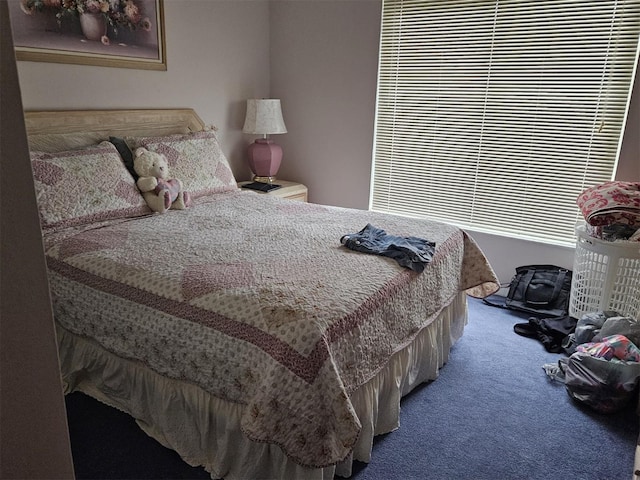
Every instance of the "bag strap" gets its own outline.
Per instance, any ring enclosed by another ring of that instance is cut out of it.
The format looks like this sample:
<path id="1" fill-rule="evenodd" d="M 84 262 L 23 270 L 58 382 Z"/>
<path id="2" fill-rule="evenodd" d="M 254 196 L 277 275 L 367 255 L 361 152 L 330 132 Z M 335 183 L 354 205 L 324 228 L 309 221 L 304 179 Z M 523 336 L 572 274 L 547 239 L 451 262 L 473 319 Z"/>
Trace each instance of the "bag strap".
<path id="1" fill-rule="evenodd" d="M 535 269 L 530 267 L 522 277 L 522 280 L 517 284 L 522 285 L 523 290 L 522 293 L 524 301 L 528 303 L 527 298 L 527 291 L 535 273 Z M 515 289 L 509 292 L 509 297 L 510 299 L 515 292 Z"/>
<path id="2" fill-rule="evenodd" d="M 554 290 L 552 296 L 552 301 L 555 301 L 558 297 L 564 285 L 566 276 L 567 274 L 567 270 L 565 269 L 560 269 L 557 276 L 555 285 Z"/>

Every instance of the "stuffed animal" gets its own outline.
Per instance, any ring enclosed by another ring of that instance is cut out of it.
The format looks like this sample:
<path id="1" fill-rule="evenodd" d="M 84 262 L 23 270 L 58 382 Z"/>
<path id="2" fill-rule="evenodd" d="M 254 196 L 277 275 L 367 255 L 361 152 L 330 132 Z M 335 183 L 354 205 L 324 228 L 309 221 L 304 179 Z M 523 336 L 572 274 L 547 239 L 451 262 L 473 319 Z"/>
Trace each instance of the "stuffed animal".
<path id="1" fill-rule="evenodd" d="M 136 183 L 149 207 L 155 212 L 163 213 L 170 209 L 184 209 L 190 206 L 190 195 L 183 191 L 182 184 L 179 179 L 168 179 L 169 173 L 169 168 L 167 160 L 164 155 L 150 151 L 143 147 L 136 148 L 134 156 L 134 170 L 139 176 Z"/>

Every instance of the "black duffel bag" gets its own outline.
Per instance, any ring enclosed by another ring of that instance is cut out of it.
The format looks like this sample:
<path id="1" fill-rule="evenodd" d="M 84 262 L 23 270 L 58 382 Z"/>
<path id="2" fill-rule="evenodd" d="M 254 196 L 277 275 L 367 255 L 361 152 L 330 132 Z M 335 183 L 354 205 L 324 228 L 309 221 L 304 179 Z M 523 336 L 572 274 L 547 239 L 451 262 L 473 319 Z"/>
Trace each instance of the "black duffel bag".
<path id="1" fill-rule="evenodd" d="M 569 303 L 571 287 L 572 271 L 553 265 L 531 265 L 516 267 L 516 273 L 509 285 L 509 289 L 505 303 L 506 307 L 512 309 L 549 317 L 561 317 L 567 315 Z"/>

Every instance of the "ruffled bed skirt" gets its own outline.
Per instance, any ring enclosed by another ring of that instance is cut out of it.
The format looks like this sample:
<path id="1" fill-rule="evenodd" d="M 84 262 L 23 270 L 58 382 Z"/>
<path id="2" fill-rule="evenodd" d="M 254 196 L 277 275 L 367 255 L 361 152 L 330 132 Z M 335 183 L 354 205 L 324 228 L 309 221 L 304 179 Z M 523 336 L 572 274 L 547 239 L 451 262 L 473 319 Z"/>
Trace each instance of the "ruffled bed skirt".
<path id="1" fill-rule="evenodd" d="M 353 459 L 369 463 L 374 436 L 390 432 L 399 427 L 400 398 L 419 384 L 437 378 L 439 370 L 447 360 L 451 346 L 460 338 L 467 321 L 466 294 L 460 293 L 429 326 L 422 330 L 411 344 L 393 355 L 386 367 L 351 395 L 351 401 L 362 425 L 362 430 L 352 454 L 339 464 L 321 469 L 304 468 L 287 458 L 277 445 L 253 442 L 242 433 L 240 427 L 244 406 L 216 398 L 195 385 L 161 376 L 138 362 L 119 358 L 91 341 L 74 335 L 58 326 L 57 331 L 60 354 L 60 361 L 65 393 L 80 391 L 135 418 L 139 426 L 150 436 L 165 446 L 174 450 L 191 466 L 203 466 L 213 477 L 227 480 L 252 478 L 331 479 L 336 475 L 350 477 Z"/>

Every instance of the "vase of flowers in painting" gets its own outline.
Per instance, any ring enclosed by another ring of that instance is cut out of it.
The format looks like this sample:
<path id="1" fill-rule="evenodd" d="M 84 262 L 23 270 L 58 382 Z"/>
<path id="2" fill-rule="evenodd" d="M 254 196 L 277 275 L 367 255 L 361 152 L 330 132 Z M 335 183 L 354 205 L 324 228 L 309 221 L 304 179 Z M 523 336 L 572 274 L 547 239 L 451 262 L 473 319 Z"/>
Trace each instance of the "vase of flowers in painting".
<path id="1" fill-rule="evenodd" d="M 26 15 L 34 15 L 38 13 L 54 13 L 57 21 L 58 31 L 68 32 L 67 27 L 63 28 L 63 23 L 72 19 L 74 34 L 78 24 L 86 39 L 92 41 L 99 41 L 106 45 L 110 44 L 109 35 L 117 36 L 121 33 L 135 35 L 141 32 L 149 32 L 153 29 L 151 20 L 143 14 L 144 10 L 136 4 L 137 0 L 20 0 L 20 8 Z"/>
<path id="2" fill-rule="evenodd" d="M 106 35 L 107 29 L 107 22 L 105 16 L 101 13 L 84 12 L 79 15 L 80 24 L 83 35 L 89 40 L 94 41 L 99 41 Z"/>

